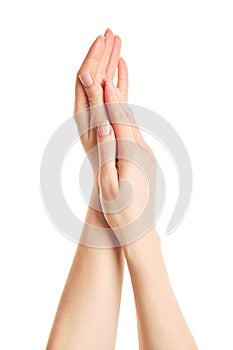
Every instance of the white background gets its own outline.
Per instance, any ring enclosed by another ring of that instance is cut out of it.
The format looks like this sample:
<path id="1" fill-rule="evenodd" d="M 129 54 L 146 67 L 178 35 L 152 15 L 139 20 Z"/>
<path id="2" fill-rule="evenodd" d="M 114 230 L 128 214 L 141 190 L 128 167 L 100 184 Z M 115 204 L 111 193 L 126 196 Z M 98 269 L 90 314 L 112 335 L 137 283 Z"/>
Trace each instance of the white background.
<path id="1" fill-rule="evenodd" d="M 130 102 L 152 109 L 165 118 L 174 126 L 182 138 L 188 150 L 192 161 L 194 178 L 193 199 L 188 213 L 182 224 L 172 236 L 165 236 L 164 231 L 171 211 L 168 192 L 168 206 L 159 225 L 165 259 L 175 292 L 200 350 L 233 349 L 232 326 L 233 317 L 232 250 L 232 219 L 233 175 L 232 158 L 233 140 L 232 136 L 233 100 L 233 37 L 233 10 L 231 1 L 186 0 L 140 1 L 129 2 L 120 0 L 113 2 L 105 0 L 91 1 L 44 1 L 1 1 L 0 13 L 1 59 L 0 72 L 1 126 L 0 130 L 1 170 L 0 196 L 1 204 L 1 245 L 0 249 L 1 283 L 0 315 L 1 323 L 0 349 L 11 349 L 37 350 L 45 348 L 47 339 L 59 299 L 75 250 L 75 244 L 58 233 L 47 217 L 41 202 L 39 184 L 40 161 L 48 140 L 57 127 L 72 114 L 75 78 L 76 72 L 89 46 L 95 37 L 109 26 L 123 38 L 122 54 L 128 63 L 130 74 Z M 134 306 L 129 277 L 126 273 L 116 349 L 138 349 Z M 178 185 L 175 177 L 174 187 Z"/>

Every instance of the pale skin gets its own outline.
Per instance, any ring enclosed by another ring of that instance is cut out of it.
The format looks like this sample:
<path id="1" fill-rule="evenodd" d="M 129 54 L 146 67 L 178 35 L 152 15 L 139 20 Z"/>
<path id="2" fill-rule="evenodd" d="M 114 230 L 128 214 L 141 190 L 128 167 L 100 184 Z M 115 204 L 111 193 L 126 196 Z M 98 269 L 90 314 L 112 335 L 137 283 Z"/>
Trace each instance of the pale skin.
<path id="1" fill-rule="evenodd" d="M 93 248 L 79 244 L 74 259 L 58 308 L 47 346 L 47 350 L 91 350 L 96 349 L 107 350 L 114 349 L 115 344 L 123 278 L 124 262 L 125 259 L 130 273 L 134 294 L 137 313 L 139 344 L 141 350 L 197 350 L 197 347 L 178 305 L 169 281 L 162 255 L 159 237 L 153 225 L 148 232 L 133 242 L 106 249 Z M 128 92 L 128 75 L 126 63 L 120 56 L 121 40 L 108 29 L 103 37 L 99 36 L 94 42 L 78 72 L 76 84 L 75 114 L 88 107 L 107 103 L 119 103 L 126 105 Z M 143 197 L 146 185 L 143 181 L 141 174 L 134 169 L 129 161 L 119 159 L 117 163 L 113 160 L 105 164 L 100 168 L 95 184 L 98 189 L 100 203 L 104 210 L 98 211 L 89 206 L 85 222 L 98 227 L 107 227 L 112 229 L 112 235 L 116 234 L 116 229 L 131 222 L 145 201 Z M 152 156 L 152 166 L 154 170 L 156 163 L 151 151 L 143 139 L 138 128 L 127 125 L 104 123 L 81 138 L 83 146 L 86 152 L 96 145 L 100 145 L 107 141 L 111 141 L 117 145 L 117 139 L 128 139 L 144 147 Z M 126 178 L 132 182 L 134 200 L 123 210 L 113 214 L 107 213 L 104 209 L 103 200 L 112 201 L 118 197 L 120 190 L 119 180 Z M 118 80 L 117 87 L 112 83 L 118 68 Z M 103 156 L 104 148 L 99 148 L 99 158 Z"/>

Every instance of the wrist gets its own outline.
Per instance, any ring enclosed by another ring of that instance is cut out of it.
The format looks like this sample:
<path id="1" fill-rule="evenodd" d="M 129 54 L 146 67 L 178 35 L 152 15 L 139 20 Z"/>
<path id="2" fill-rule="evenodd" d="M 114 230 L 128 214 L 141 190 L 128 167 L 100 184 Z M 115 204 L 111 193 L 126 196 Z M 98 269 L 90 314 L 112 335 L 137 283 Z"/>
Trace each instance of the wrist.
<path id="1" fill-rule="evenodd" d="M 155 228 L 153 228 L 140 238 L 133 242 L 123 246 L 123 251 L 127 261 L 132 262 L 136 260 L 137 261 L 143 260 L 147 258 L 151 251 L 151 254 L 155 255 L 161 251 L 160 238 Z"/>

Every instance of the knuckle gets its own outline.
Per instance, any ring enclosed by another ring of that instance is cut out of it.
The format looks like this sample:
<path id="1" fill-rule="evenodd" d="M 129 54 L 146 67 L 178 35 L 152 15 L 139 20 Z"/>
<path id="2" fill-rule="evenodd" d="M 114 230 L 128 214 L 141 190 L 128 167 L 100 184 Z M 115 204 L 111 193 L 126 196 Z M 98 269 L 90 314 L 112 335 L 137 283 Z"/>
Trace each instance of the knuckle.
<path id="1" fill-rule="evenodd" d="M 89 96 L 89 102 L 92 106 L 93 105 L 100 103 L 102 99 L 101 91 L 99 89 L 95 89 L 97 90 L 91 92 Z"/>

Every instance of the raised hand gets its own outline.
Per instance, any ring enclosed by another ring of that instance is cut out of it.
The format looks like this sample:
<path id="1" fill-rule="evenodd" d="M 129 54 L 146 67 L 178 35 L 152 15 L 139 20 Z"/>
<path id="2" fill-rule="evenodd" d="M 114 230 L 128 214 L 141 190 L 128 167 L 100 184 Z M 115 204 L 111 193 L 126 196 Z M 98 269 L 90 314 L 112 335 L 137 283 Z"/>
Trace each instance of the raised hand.
<path id="1" fill-rule="evenodd" d="M 94 168 L 96 165 L 96 161 L 98 158 L 97 149 L 95 150 L 97 144 L 96 131 L 93 127 L 94 116 L 91 113 L 90 107 L 96 106 L 102 104 L 104 101 L 102 85 L 106 79 L 113 79 L 115 75 L 117 68 L 122 66 L 122 62 L 120 58 L 121 41 L 119 37 L 114 35 L 111 30 L 107 29 L 104 36 L 98 36 L 92 45 L 77 74 L 75 93 L 74 117 L 78 127 L 81 141 L 84 149 L 88 155 L 91 150 L 97 154 L 89 158 Z M 83 232 L 81 239 L 86 245 L 98 246 L 98 229 L 99 229 L 101 237 L 106 237 L 106 242 L 100 243 L 104 246 L 111 246 L 112 242 L 108 243 L 108 236 L 111 235 L 111 231 L 103 215 L 96 190 L 96 186 L 94 186 Z M 95 92 L 89 100 L 88 98 L 88 91 L 92 89 L 92 85 L 96 88 Z M 102 109 L 101 114 L 102 118 L 106 119 L 107 117 L 104 109 Z M 92 228 L 96 228 L 95 236 L 96 238 L 93 242 Z M 87 239 L 89 231 L 91 239 Z M 104 233 L 103 228 L 107 228 Z M 124 77 L 120 77 L 121 81 Z"/>

